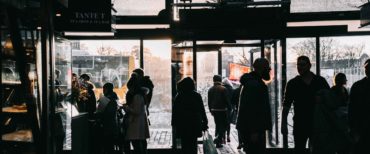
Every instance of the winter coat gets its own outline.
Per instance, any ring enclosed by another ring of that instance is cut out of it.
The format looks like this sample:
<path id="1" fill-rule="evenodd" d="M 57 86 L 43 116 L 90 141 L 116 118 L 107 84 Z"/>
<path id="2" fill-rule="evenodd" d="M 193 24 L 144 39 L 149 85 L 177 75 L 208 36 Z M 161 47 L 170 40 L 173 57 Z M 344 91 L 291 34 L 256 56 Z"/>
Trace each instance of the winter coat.
<path id="1" fill-rule="evenodd" d="M 118 98 L 116 94 L 114 92 L 114 94 L 107 96 L 102 96 L 98 101 L 99 103 L 96 111 L 97 117 L 98 122 L 101 124 L 104 137 L 105 136 L 116 136 L 118 135 L 117 114 L 117 107 L 118 109 L 117 100 Z"/>
<path id="2" fill-rule="evenodd" d="M 226 111 L 231 108 L 231 105 L 227 89 L 223 86 L 222 86 L 221 82 L 215 82 L 213 86 L 209 89 L 208 94 L 208 103 L 209 109 L 211 112 L 218 111 Z"/>
<path id="3" fill-rule="evenodd" d="M 243 86 L 241 90 L 239 106 L 238 111 L 237 122 L 236 126 L 238 130 L 245 132 L 262 132 L 266 130 L 271 130 L 272 126 L 272 122 L 271 115 L 269 99 L 268 89 L 263 81 L 254 71 L 248 74 L 244 74 L 241 81 L 240 81 Z"/>
<path id="4" fill-rule="evenodd" d="M 203 127 L 207 127 L 208 120 L 207 119 L 203 103 L 202 98 L 200 94 L 194 91 L 189 91 L 187 92 L 179 92 L 175 98 L 175 99 L 172 112 L 172 119 L 171 123 L 172 125 L 175 129 L 177 133 L 177 136 L 181 138 L 184 137 L 201 137 L 202 135 L 202 130 L 206 128 Z"/>
<path id="5" fill-rule="evenodd" d="M 149 138 L 149 127 L 145 104 L 144 95 L 140 93 L 136 93 L 132 98 L 132 102 L 128 102 L 129 105 L 125 107 L 125 111 L 126 111 L 128 115 L 127 122 L 127 127 L 125 140 L 144 140 L 148 138 Z"/>

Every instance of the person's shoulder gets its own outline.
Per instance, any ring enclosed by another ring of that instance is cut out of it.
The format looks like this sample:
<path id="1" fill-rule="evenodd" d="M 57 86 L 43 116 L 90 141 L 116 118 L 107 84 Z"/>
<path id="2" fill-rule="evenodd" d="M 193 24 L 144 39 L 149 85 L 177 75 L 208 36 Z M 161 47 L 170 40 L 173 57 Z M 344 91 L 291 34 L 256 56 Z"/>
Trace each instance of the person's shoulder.
<path id="1" fill-rule="evenodd" d="M 362 79 L 355 82 L 352 86 L 352 88 L 355 87 L 356 88 L 360 86 L 366 85 L 369 79 L 367 79 L 366 77 Z"/>

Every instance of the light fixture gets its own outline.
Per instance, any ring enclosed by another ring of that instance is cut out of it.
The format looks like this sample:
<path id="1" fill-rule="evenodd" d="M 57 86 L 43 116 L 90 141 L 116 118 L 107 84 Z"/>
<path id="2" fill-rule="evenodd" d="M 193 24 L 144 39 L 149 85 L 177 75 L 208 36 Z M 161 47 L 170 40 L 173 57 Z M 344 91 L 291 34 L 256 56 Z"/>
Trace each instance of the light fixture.
<path id="1" fill-rule="evenodd" d="M 64 32 L 64 35 L 67 36 L 114 36 L 114 32 Z"/>

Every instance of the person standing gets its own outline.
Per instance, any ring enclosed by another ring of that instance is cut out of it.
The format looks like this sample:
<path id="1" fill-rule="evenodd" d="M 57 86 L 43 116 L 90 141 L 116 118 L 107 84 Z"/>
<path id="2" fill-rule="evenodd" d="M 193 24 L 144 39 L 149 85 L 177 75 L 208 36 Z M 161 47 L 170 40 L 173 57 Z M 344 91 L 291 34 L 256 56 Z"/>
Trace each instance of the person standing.
<path id="1" fill-rule="evenodd" d="M 197 154 L 197 138 L 202 136 L 202 131 L 207 130 L 208 126 L 208 122 L 205 111 L 201 95 L 195 91 L 195 87 L 194 82 L 190 77 L 186 77 L 178 83 L 178 92 L 175 98 L 174 104 L 172 112 L 172 119 L 171 123 L 177 133 L 177 137 L 181 138 L 181 148 L 182 154 Z"/>
<path id="2" fill-rule="evenodd" d="M 349 119 L 350 129 L 355 141 L 354 146 L 353 153 L 355 154 L 366 153 L 370 153 L 369 144 L 370 146 L 370 113 L 369 115 L 370 104 L 370 59 L 367 59 L 364 65 L 366 77 L 354 83 L 352 87 L 350 92 L 349 115 Z"/>
<path id="3" fill-rule="evenodd" d="M 78 104 L 79 112 L 88 112 L 89 119 L 90 118 L 92 118 L 96 109 L 96 99 L 95 94 L 93 90 L 94 89 L 94 85 L 91 81 L 90 83 L 90 76 L 86 74 L 82 74 L 80 77 L 81 82 L 80 85 L 80 91 L 79 100 Z"/>
<path id="4" fill-rule="evenodd" d="M 240 97 L 236 127 L 239 131 L 244 144 L 243 149 L 249 154 L 261 154 L 265 153 L 266 145 L 266 130 L 272 130 L 272 124 L 270 107 L 268 89 L 267 85 L 262 81 L 271 79 L 269 73 L 271 69 L 268 60 L 264 58 L 259 58 L 254 61 L 253 65 L 254 71 L 245 74 L 241 77 L 240 81 L 242 85 Z"/>
<path id="5" fill-rule="evenodd" d="M 103 87 L 103 93 L 104 95 L 99 98 L 96 112 L 98 124 L 100 124 L 102 128 L 101 129 L 102 132 L 97 132 L 101 134 L 101 138 L 103 142 L 103 146 L 104 154 L 110 154 L 114 153 L 114 144 L 118 135 L 118 126 L 116 122 L 117 120 L 116 118 L 118 106 L 118 98 L 117 94 L 113 91 L 114 85 L 111 83 L 105 83 Z"/>
<path id="6" fill-rule="evenodd" d="M 296 154 L 301 154 L 305 153 L 306 144 L 309 139 L 312 140 L 313 122 L 314 107 L 316 103 L 317 92 L 321 90 L 330 88 L 327 82 L 322 76 L 316 75 L 310 71 L 311 66 L 310 59 L 306 56 L 301 56 L 297 58 L 297 68 L 299 75 L 289 81 L 286 86 L 284 97 L 282 115 L 281 132 L 284 136 L 288 134 L 287 120 L 288 114 L 292 104 L 294 105 L 293 130 L 294 139 L 295 145 L 294 149 Z"/>
<path id="7" fill-rule="evenodd" d="M 126 121 L 127 119 L 127 125 L 125 139 L 124 149 L 125 153 L 130 154 L 130 143 L 132 143 L 134 150 L 134 154 L 147 154 L 147 143 L 146 139 L 150 137 L 149 134 L 149 125 L 146 110 L 145 100 L 144 96 L 148 94 L 149 90 L 147 88 L 140 86 L 143 84 L 140 84 L 141 81 L 137 73 L 133 72 L 127 84 L 128 90 L 126 97 L 126 101 L 127 103 L 123 105 L 123 108 L 128 115 Z"/>
<path id="8" fill-rule="evenodd" d="M 217 148 L 221 148 L 222 147 L 222 143 L 224 140 L 227 125 L 228 117 L 228 111 L 231 107 L 231 105 L 227 90 L 221 83 L 222 79 L 220 75 L 214 75 L 213 79 L 214 85 L 209 89 L 208 94 L 208 106 L 211 113 L 213 115 L 216 127 L 216 131 L 215 142 Z"/>
<path id="9" fill-rule="evenodd" d="M 153 94 L 154 85 L 151 79 L 150 80 L 150 76 L 144 75 L 144 73 L 143 69 L 139 68 L 136 69 L 132 71 L 136 73 L 137 73 L 140 80 L 141 80 L 140 82 L 141 86 L 147 88 L 149 90 L 148 94 L 143 98 L 145 98 L 146 108 L 148 116 L 149 116 L 149 109 Z"/>

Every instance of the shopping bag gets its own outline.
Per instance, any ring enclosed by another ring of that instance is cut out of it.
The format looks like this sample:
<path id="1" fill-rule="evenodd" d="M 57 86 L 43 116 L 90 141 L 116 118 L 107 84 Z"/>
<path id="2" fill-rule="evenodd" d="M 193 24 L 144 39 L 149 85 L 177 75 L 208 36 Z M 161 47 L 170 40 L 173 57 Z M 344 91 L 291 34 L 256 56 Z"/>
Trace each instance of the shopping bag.
<path id="1" fill-rule="evenodd" d="M 218 154 L 217 150 L 214 143 L 213 144 L 213 139 L 209 132 L 207 131 L 205 131 L 203 135 L 203 153 L 206 154 Z"/>

